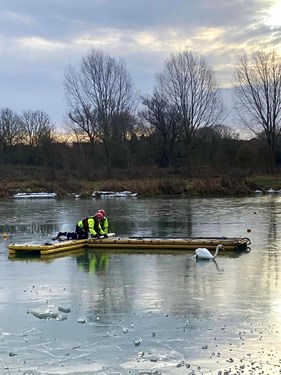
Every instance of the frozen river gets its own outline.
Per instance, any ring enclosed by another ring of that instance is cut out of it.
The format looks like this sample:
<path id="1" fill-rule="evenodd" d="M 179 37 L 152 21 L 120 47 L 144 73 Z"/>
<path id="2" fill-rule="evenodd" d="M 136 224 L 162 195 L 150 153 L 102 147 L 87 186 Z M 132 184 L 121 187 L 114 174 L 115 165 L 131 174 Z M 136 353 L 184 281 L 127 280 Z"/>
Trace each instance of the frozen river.
<path id="1" fill-rule="evenodd" d="M 151 374 L 279 374 L 281 367 L 281 220 L 281 197 L 277 194 L 245 198 L 181 199 L 144 199 L 138 198 L 87 200 L 0 200 L 0 221 L 1 233 L 8 233 L 8 239 L 0 238 L 0 374 Z M 251 251 L 241 254 L 220 254 L 215 262 L 195 262 L 193 251 L 179 254 L 151 253 L 144 254 L 113 253 L 82 249 L 72 256 L 66 256 L 45 260 L 34 258 L 9 259 L 7 249 L 8 243 L 49 241 L 60 230 L 73 230 L 77 220 L 96 212 L 100 207 L 107 211 L 111 231 L 120 236 L 208 236 L 251 237 Z M 38 319 L 27 311 L 31 309 L 45 308 L 50 305 L 70 308 L 70 312 L 60 312 L 58 319 Z"/>

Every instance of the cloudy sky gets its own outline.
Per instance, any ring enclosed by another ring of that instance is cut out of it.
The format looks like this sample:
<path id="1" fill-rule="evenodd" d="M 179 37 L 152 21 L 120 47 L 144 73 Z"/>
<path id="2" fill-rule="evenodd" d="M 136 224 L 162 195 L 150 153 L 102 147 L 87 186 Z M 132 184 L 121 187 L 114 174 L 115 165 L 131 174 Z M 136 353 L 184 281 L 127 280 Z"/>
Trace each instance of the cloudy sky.
<path id="1" fill-rule="evenodd" d="M 143 94 L 151 92 L 154 82 L 155 73 L 163 69 L 164 62 L 171 54 L 187 49 L 205 56 L 209 65 L 214 69 L 220 87 L 227 88 L 231 87 L 235 61 L 243 49 L 250 50 L 270 43 L 275 48 L 281 47 L 281 0 L 78 0 L 0 0 L 0 108 L 7 107 L 19 113 L 24 110 L 44 110 L 60 130 L 63 126 L 63 117 L 66 111 L 66 105 L 63 84 L 64 73 L 69 64 L 78 67 L 83 56 L 87 54 L 91 48 L 101 48 L 114 57 L 124 59 L 139 92 Z"/>

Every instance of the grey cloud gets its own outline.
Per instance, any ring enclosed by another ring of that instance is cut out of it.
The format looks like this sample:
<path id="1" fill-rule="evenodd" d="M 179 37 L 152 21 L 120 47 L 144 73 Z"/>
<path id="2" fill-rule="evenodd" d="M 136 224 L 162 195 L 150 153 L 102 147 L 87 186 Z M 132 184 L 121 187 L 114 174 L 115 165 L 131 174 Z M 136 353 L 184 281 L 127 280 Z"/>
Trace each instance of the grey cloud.
<path id="1" fill-rule="evenodd" d="M 272 2 L 268 0 L 119 0 L 11 0 L 2 2 L 0 12 L 0 51 L 1 59 L 0 82 L 0 104 L 12 108 L 39 109 L 48 110 L 51 117 L 59 121 L 65 112 L 62 81 L 64 70 L 68 64 L 79 64 L 83 55 L 87 53 L 90 47 L 95 46 L 107 36 L 110 41 L 103 47 L 112 55 L 124 58 L 138 89 L 143 93 L 148 93 L 154 85 L 155 73 L 162 69 L 165 60 L 170 53 L 186 46 L 193 46 L 199 52 L 205 56 L 209 64 L 215 68 L 219 80 L 230 83 L 234 61 L 241 44 L 269 38 L 274 31 L 262 24 L 261 17 Z M 24 49 L 22 44 L 17 45 L 17 38 L 27 38 L 34 37 L 58 43 L 57 48 L 41 50 L 34 48 Z M 222 30 L 209 42 L 199 34 L 209 29 Z M 154 39 L 150 44 L 138 43 L 137 38 L 140 32 L 146 33 Z M 276 42 L 280 41 L 281 30 L 276 28 L 274 32 Z M 174 30 L 174 36 L 170 36 Z"/>
<path id="2" fill-rule="evenodd" d="M 87 25 L 88 28 L 95 27 L 106 27 L 141 30 L 147 28 L 151 29 L 164 28 L 184 28 L 188 34 L 188 28 L 200 27 L 204 26 L 209 27 L 229 25 L 243 25 L 254 20 L 256 14 L 262 10 L 264 6 L 264 2 L 257 0 L 249 0 L 245 1 L 235 0 L 217 0 L 213 1 L 207 0 L 188 1 L 184 0 L 121 0 L 117 1 L 113 0 L 86 0 L 82 1 L 60 0 L 61 1 L 53 0 L 32 0 L 26 1 L 10 0 L 6 5 L 6 9 L 2 6 L 2 11 L 12 11 L 26 17 L 32 18 L 36 25 L 38 32 L 51 36 L 56 32 L 56 35 L 76 32 L 72 28 L 76 26 L 78 29 Z"/>

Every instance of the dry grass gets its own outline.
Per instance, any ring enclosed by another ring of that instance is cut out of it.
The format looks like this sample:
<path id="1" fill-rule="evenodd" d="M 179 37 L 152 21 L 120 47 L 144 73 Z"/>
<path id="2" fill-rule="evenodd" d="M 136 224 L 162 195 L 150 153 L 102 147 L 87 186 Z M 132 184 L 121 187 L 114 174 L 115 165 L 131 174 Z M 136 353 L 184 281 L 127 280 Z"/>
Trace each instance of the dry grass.
<path id="1" fill-rule="evenodd" d="M 60 196 L 66 196 L 72 193 L 80 194 L 84 197 L 90 197 L 93 192 L 101 190 L 108 191 L 124 191 L 126 190 L 137 193 L 143 197 L 172 196 L 221 196 L 246 195 L 253 192 L 253 190 L 246 180 L 233 179 L 222 177 L 224 178 L 184 179 L 177 178 L 155 179 L 150 179 L 115 181 L 117 180 L 91 182 L 85 181 L 74 181 L 70 182 L 65 180 L 55 182 L 34 180 L 0 183 L 0 197 L 8 197 L 18 192 L 41 192 L 39 191 L 55 192 Z"/>
<path id="2" fill-rule="evenodd" d="M 132 180 L 120 181 L 100 181 L 87 186 L 87 190 L 96 190 L 119 191 L 130 190 L 128 191 L 136 192 L 143 197 L 168 196 L 177 196 L 181 195 L 188 196 L 221 196 L 225 195 L 229 196 L 234 195 L 246 195 L 253 192 L 252 188 L 248 184 L 245 179 L 222 177 L 219 178 L 206 178 L 202 179 L 198 178 L 189 179 L 177 178 L 165 178 Z"/>
<path id="3" fill-rule="evenodd" d="M 24 168 L 17 168 L 9 166 L 0 166 L 0 197 L 9 197 L 18 192 L 38 192 L 42 191 L 55 192 L 60 196 L 66 196 L 71 193 L 80 194 L 84 197 L 90 197 L 93 191 L 105 190 L 108 191 L 123 191 L 127 190 L 138 193 L 141 197 L 176 196 L 228 196 L 247 195 L 251 193 L 256 189 L 267 189 L 271 187 L 276 190 L 281 188 L 281 176 L 255 176 L 246 178 L 237 176 L 233 177 L 228 176 L 196 178 L 186 178 L 182 176 L 176 170 L 168 170 L 164 176 L 164 170 L 149 169 L 149 175 L 141 175 L 132 179 L 119 174 L 117 179 L 107 180 L 98 179 L 94 181 L 83 181 L 73 179 L 71 175 L 66 175 L 50 169 Z"/>

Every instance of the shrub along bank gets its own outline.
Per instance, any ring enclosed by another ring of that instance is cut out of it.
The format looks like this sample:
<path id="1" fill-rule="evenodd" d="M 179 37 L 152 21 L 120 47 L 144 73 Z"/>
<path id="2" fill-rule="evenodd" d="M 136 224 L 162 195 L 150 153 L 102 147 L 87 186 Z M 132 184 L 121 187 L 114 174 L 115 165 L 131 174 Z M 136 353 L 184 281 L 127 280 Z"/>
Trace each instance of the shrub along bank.
<path id="1" fill-rule="evenodd" d="M 33 180 L 0 182 L 0 197 L 12 197 L 15 193 L 22 192 L 37 192 L 44 191 L 57 193 L 59 197 L 70 197 L 76 194 L 80 194 L 82 198 L 91 197 L 92 192 L 101 190 L 108 191 L 122 191 L 127 190 L 138 193 L 139 196 L 144 197 L 173 196 L 244 196 L 252 194 L 257 189 L 266 189 L 271 187 L 277 189 L 281 189 L 281 178 L 260 180 L 257 178 L 224 177 L 194 178 L 152 178 L 133 180 L 75 181 L 59 180 L 55 181 Z"/>
<path id="2" fill-rule="evenodd" d="M 176 196 L 244 196 L 252 194 L 256 189 L 267 190 L 270 188 L 277 190 L 281 189 L 281 175 L 277 175 L 271 176 L 267 175 L 243 177 L 245 176 L 231 176 L 225 175 L 212 177 L 212 176 L 199 176 L 188 178 L 182 176 L 178 170 L 153 169 L 151 168 L 147 171 L 138 170 L 139 177 L 129 178 L 124 171 L 117 171 L 114 178 L 110 180 L 98 178 L 90 180 L 79 180 L 74 178 L 71 174 L 62 173 L 56 170 L 51 169 L 35 168 L 28 167 L 24 168 L 18 168 L 2 165 L 0 168 L 0 198 L 10 197 L 19 192 L 37 192 L 44 191 L 57 193 L 59 197 L 70 197 L 76 194 L 81 194 L 81 197 L 91 197 L 93 191 L 105 190 L 108 191 L 122 191 L 127 190 L 138 193 L 141 197 Z"/>

